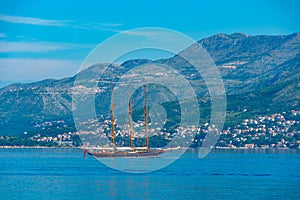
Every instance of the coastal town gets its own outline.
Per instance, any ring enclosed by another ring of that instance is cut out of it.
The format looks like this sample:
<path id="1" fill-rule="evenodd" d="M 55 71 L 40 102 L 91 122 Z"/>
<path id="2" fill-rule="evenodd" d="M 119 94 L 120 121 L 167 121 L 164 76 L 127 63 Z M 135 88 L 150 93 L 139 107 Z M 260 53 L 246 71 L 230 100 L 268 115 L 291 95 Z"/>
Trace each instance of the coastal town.
<path id="1" fill-rule="evenodd" d="M 294 148 L 299 148 L 300 140 L 300 121 L 299 123 L 300 115 L 300 111 L 292 110 L 290 112 L 286 112 L 274 114 L 266 116 L 260 116 L 255 119 L 245 119 L 242 123 L 237 125 L 233 127 L 228 127 L 227 129 L 223 130 L 216 146 L 216 148 L 261 148 L 265 149 L 272 148 L 280 148 L 278 149 L 287 148 L 287 149 Z"/>
<path id="2" fill-rule="evenodd" d="M 288 112 L 276 113 L 271 115 L 261 116 L 251 119 L 245 119 L 240 123 L 233 126 L 224 127 L 223 131 L 218 131 L 219 137 L 218 141 L 215 145 L 216 149 L 300 149 L 300 110 L 292 110 Z M 67 125 L 64 120 L 60 120 L 45 122 L 34 125 L 38 133 L 33 133 L 24 132 L 22 136 L 28 139 L 20 141 L 12 136 L 0 136 L 0 144 L 1 148 L 25 147 L 77 147 L 82 145 L 80 137 L 87 134 L 98 135 L 100 132 L 103 138 L 110 138 L 111 124 L 110 119 L 105 119 L 100 122 L 97 120 L 90 120 L 84 123 L 94 128 L 92 132 L 87 133 L 83 132 L 72 131 L 72 128 Z M 163 147 L 175 137 L 186 137 L 188 132 L 182 127 L 177 127 L 172 133 L 163 128 L 151 128 L 151 122 L 149 125 L 150 143 L 159 147 Z M 207 133 L 214 128 L 207 123 L 205 123 L 195 129 L 196 135 L 184 141 L 192 147 L 201 147 Z M 116 144 L 119 146 L 126 146 L 129 136 L 128 131 L 122 129 L 116 126 Z M 143 144 L 144 133 L 142 131 L 134 135 L 136 145 Z M 144 125 L 143 121 L 138 121 L 133 123 L 133 127 L 138 130 L 142 130 Z"/>

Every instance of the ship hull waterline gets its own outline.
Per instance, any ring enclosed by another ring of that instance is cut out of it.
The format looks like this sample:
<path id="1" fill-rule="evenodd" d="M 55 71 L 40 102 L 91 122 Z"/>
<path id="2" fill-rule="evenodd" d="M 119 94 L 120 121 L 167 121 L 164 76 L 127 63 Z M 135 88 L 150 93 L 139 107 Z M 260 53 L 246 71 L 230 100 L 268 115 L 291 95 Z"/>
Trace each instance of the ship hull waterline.
<path id="1" fill-rule="evenodd" d="M 136 157 L 156 157 L 165 152 L 164 150 L 154 150 L 156 151 L 140 152 L 88 152 L 89 155 L 96 157 L 129 157 L 133 158 Z"/>

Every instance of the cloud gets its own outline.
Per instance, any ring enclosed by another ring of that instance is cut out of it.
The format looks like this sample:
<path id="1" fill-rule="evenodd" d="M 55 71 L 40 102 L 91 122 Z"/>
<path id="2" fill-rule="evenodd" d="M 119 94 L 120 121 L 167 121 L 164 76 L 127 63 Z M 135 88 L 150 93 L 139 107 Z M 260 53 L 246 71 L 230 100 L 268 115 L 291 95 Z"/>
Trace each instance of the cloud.
<path id="1" fill-rule="evenodd" d="M 100 30 L 116 32 L 120 32 L 122 30 L 114 29 L 114 28 L 122 26 L 124 24 L 118 23 L 94 23 L 78 24 L 75 22 L 71 20 L 53 20 L 37 18 L 30 17 L 16 16 L 15 16 L 0 14 L 0 21 L 3 21 L 11 23 L 24 24 L 36 25 L 43 26 L 51 26 L 64 27 L 84 29 L 95 30 Z"/>
<path id="2" fill-rule="evenodd" d="M 88 44 L 77 44 L 69 43 L 49 42 L 42 41 L 40 42 L 16 42 L 4 41 L 0 41 L 0 53 L 19 52 L 42 53 L 41 52 L 57 51 L 71 49 L 93 48 L 96 45 Z"/>
<path id="3" fill-rule="evenodd" d="M 72 76 L 76 73 L 80 66 L 80 61 L 74 60 L 70 60 L 48 59 L 22 59 L 4 58 L 0 58 L 0 80 L 5 81 L 13 81 L 36 80 L 40 80 L 48 78 L 60 78 Z"/>
<path id="4" fill-rule="evenodd" d="M 97 25 L 102 27 L 106 26 L 104 27 L 118 27 L 124 25 L 120 23 L 95 23 L 93 25 L 97 26 Z"/>
<path id="5" fill-rule="evenodd" d="M 6 37 L 6 34 L 4 33 L 0 33 L 0 38 L 2 38 Z"/>
<path id="6" fill-rule="evenodd" d="M 0 20 L 11 23 L 28 24 L 34 25 L 49 26 L 65 26 L 72 21 L 69 20 L 50 20 L 38 18 L 29 17 L 15 16 L 5 15 L 1 14 L 0 16 Z"/>
<path id="7" fill-rule="evenodd" d="M 72 28 L 84 29 L 89 30 L 98 30 L 102 31 L 117 32 L 117 33 L 122 31 L 124 31 L 116 28 L 119 27 L 123 25 L 124 24 L 118 23 L 89 23 L 85 24 L 73 25 Z"/>

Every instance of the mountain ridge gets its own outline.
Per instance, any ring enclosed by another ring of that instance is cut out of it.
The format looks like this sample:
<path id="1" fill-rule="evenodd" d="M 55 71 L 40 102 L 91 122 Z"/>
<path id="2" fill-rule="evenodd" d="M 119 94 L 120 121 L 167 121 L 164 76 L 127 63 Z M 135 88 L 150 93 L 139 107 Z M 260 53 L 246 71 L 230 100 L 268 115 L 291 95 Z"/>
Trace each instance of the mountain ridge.
<path id="1" fill-rule="evenodd" d="M 258 101 L 262 101 L 264 97 L 258 98 L 259 94 L 266 96 L 269 90 L 273 92 L 268 100 L 270 107 L 276 109 L 276 105 L 285 106 L 286 109 L 299 109 L 299 97 L 295 94 L 300 94 L 300 87 L 299 83 L 300 71 L 300 33 L 293 33 L 289 35 L 277 35 L 279 36 L 261 35 L 253 36 L 242 33 L 235 33 L 231 34 L 218 34 L 198 41 L 207 51 L 215 62 L 222 75 L 227 94 L 230 99 L 236 95 L 240 98 L 245 98 L 251 105 L 251 99 L 245 97 L 253 95 Z M 20 134 L 26 131 L 30 131 L 36 122 L 40 122 L 49 119 L 63 119 L 68 120 L 72 125 L 72 113 L 71 98 L 73 83 L 77 75 L 61 79 L 48 79 L 36 82 L 23 84 L 13 84 L 0 89 L 0 135 L 15 134 Z M 197 93 L 200 98 L 209 95 L 205 83 L 200 76 L 192 77 L 195 71 L 191 65 L 180 57 L 175 56 L 171 58 L 155 60 L 143 59 L 135 59 L 124 62 L 119 66 L 115 66 L 117 70 L 113 71 L 111 75 L 116 77 L 125 72 L 138 65 L 149 63 L 157 63 L 166 64 L 176 69 L 188 79 L 193 86 L 197 88 Z M 92 66 L 88 70 L 92 71 L 98 68 Z M 275 90 L 269 89 L 271 85 L 279 90 Z"/>

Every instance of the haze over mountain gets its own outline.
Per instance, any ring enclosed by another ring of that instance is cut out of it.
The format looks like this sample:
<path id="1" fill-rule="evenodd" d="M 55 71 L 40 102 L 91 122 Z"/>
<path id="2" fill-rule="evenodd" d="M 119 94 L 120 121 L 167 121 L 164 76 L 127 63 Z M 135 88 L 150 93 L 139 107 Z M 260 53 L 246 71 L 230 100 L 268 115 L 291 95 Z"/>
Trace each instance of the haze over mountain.
<path id="1" fill-rule="evenodd" d="M 239 112 L 246 107 L 251 114 L 256 114 L 260 112 L 275 111 L 281 111 L 293 109 L 300 109 L 300 33 L 295 33 L 288 35 L 280 35 L 276 36 L 266 35 L 251 36 L 243 33 L 236 33 L 229 35 L 223 34 L 219 34 L 200 40 L 199 43 L 205 48 L 212 58 L 220 71 L 224 82 L 228 101 L 228 112 Z M 75 77 L 66 78 L 59 80 L 45 80 L 37 82 L 25 84 L 13 84 L 0 89 L 0 135 L 22 134 L 25 131 L 31 131 L 36 122 L 41 122 L 49 120 L 63 119 L 72 124 L 72 114 L 71 110 L 72 94 L 72 89 L 75 78 Z M 209 95 L 203 80 L 191 65 L 179 56 L 175 56 L 171 58 L 153 61 L 144 59 L 132 60 L 124 62 L 121 66 L 114 65 L 110 75 L 116 79 L 127 71 L 138 65 L 149 63 L 159 63 L 166 64 L 176 69 L 187 78 L 194 87 L 200 99 Z M 93 69 L 97 71 L 97 66 L 93 66 L 86 70 L 89 71 L 80 73 L 93 73 Z"/>

